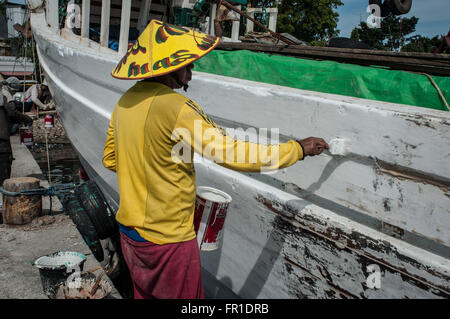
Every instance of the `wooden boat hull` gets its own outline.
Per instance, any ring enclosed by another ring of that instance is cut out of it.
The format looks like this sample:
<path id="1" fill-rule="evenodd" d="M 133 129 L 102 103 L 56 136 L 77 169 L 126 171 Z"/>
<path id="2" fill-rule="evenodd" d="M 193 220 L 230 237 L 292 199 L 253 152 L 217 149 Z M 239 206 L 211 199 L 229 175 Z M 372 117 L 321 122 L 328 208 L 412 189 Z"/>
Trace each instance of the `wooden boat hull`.
<path id="1" fill-rule="evenodd" d="M 247 128 L 279 128 L 280 139 L 320 136 L 328 140 L 337 136 L 351 141 L 351 155 L 339 157 L 326 154 L 305 160 L 273 174 L 245 174 L 228 170 L 196 155 L 197 184 L 219 188 L 233 197 L 224 228 L 224 236 L 218 250 L 201 253 L 206 289 L 209 297 L 277 298 L 448 298 L 450 294 L 449 276 L 450 176 L 450 116 L 444 112 L 294 89 L 195 72 L 187 95 L 198 102 L 217 123 L 253 140 L 259 136 Z M 101 161 L 110 115 L 117 100 L 135 82 L 112 79 L 110 73 L 120 57 L 69 35 L 61 36 L 50 31 L 41 13 L 33 13 L 31 19 L 39 57 L 64 128 L 90 174 L 96 181 L 113 207 L 117 207 L 119 199 L 115 174 L 104 168 Z"/>

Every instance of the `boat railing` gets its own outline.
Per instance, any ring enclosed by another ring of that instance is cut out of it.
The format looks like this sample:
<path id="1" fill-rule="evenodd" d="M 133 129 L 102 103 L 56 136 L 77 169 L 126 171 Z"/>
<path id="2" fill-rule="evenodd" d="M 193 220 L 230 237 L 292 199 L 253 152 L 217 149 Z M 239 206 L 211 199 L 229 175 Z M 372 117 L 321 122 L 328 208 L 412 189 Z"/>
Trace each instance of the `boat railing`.
<path id="1" fill-rule="evenodd" d="M 59 0 L 46 0 L 45 5 L 46 20 L 52 32 L 60 34 L 66 38 L 79 39 L 80 43 L 93 48 L 99 47 L 102 52 L 106 49 L 108 53 L 115 53 L 121 57 L 126 53 L 129 45 L 129 36 L 131 28 L 135 29 L 140 33 L 144 30 L 150 19 L 159 19 L 167 22 L 169 11 L 166 4 L 160 0 L 104 0 L 100 1 L 82 0 L 71 0 L 62 5 Z M 254 18 L 255 14 L 266 13 L 269 18 L 269 29 L 275 32 L 278 8 L 254 8 L 248 7 L 246 10 L 250 17 Z M 227 16 L 220 19 L 232 20 L 231 38 L 222 37 L 225 42 L 239 42 L 239 34 L 241 19 Z M 215 27 L 213 22 L 217 14 L 217 4 L 212 3 L 210 11 L 205 24 L 201 31 L 215 35 Z M 119 37 L 112 50 L 110 50 L 110 27 L 120 24 L 120 30 Z M 172 5 L 179 5 L 188 10 L 195 5 L 192 1 L 185 0 Z M 254 24 L 248 19 L 245 32 L 252 32 Z M 28 0 L 29 7 L 36 7 L 36 3 L 44 1 L 40 0 Z M 96 26 L 96 35 L 92 36 L 93 32 L 92 25 Z M 61 22 L 62 9 L 66 18 Z M 235 7 L 241 10 L 241 4 Z M 98 35 L 98 27 L 100 27 L 100 31 Z M 227 9 L 222 5 L 223 9 Z"/>
<path id="2" fill-rule="evenodd" d="M 47 0 L 45 10 L 46 16 L 46 20 L 52 32 L 71 37 L 79 36 L 81 44 L 87 45 L 95 47 L 95 41 L 99 47 L 108 49 L 109 45 L 109 37 L 111 18 L 111 3 L 117 6 L 118 1 L 112 0 L 101 0 L 100 27 L 100 34 L 97 42 L 90 37 L 91 31 L 91 10 L 96 7 L 91 6 L 91 0 L 82 0 L 81 5 L 72 0 L 67 3 L 67 13 L 62 29 L 59 17 L 61 8 L 58 0 Z M 115 8 L 116 16 L 120 16 L 120 30 L 118 44 L 118 50 L 107 50 L 112 53 L 115 52 L 120 56 L 124 55 L 128 48 L 129 37 L 132 8 L 132 0 L 122 0 L 120 6 L 120 15 Z M 137 23 L 137 29 L 141 31 L 146 26 L 149 19 L 150 7 L 153 0 L 142 0 L 134 3 L 139 3 L 139 9 Z M 73 32 L 74 28 L 80 31 L 78 35 Z"/>

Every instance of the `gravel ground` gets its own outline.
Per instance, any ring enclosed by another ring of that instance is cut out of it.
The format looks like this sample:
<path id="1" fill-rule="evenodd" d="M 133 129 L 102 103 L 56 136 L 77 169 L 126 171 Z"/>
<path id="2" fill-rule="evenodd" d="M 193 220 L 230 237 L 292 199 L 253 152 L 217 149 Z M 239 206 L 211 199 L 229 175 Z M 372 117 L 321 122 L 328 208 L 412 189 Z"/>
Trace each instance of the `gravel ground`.
<path id="1" fill-rule="evenodd" d="M 87 270 L 99 265 L 89 250 L 69 217 L 63 214 L 54 216 L 43 216 L 36 219 L 31 223 L 26 225 L 12 225 L 0 224 L 0 299 L 47 299 L 47 296 L 44 294 L 38 269 L 31 264 L 31 262 L 41 256 L 53 253 L 60 250 L 67 251 L 76 251 L 84 254 L 88 257 L 83 270 Z"/>
<path id="2" fill-rule="evenodd" d="M 47 299 L 42 287 L 39 270 L 35 267 L 30 263 L 41 256 L 50 254 L 59 251 L 75 251 L 86 255 L 87 259 L 84 265 L 84 270 L 88 270 L 100 265 L 91 252 L 73 223 L 67 215 L 62 213 L 54 216 L 44 215 L 35 219 L 27 225 L 14 225 L 0 224 L 0 299 Z M 12 176 L 33 176 L 38 177 L 42 176 L 42 172 L 26 146 L 20 144 L 20 136 L 12 136 L 11 142 L 15 159 L 12 168 Z M 120 294 L 113 288 L 112 298 L 121 298 Z M 44 197 L 42 206 L 49 207 L 48 198 Z M 41 186 L 48 186 L 48 182 L 42 179 Z M 43 213 L 48 210 L 43 208 Z M 99 275 L 100 271 L 94 273 Z M 43 202 L 46 198 L 47 203 Z M 57 207 L 54 204 L 55 211 Z"/>
<path id="3" fill-rule="evenodd" d="M 63 127 L 56 114 L 53 114 L 54 122 L 54 127 L 50 128 L 46 128 L 44 125 L 45 117 L 41 115 L 39 118 L 34 120 L 32 129 L 33 133 L 33 138 L 35 143 L 45 144 L 45 135 L 47 134 L 48 143 L 70 143 L 67 137 Z"/>

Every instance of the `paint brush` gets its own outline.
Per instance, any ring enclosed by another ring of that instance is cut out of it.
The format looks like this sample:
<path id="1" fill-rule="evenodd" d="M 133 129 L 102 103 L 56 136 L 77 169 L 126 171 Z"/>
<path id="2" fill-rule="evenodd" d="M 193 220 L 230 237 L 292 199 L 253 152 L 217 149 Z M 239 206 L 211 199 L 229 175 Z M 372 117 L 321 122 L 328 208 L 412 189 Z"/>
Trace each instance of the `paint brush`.
<path id="1" fill-rule="evenodd" d="M 344 156 L 350 153 L 350 144 L 348 140 L 346 139 L 340 138 L 336 138 L 331 140 L 328 144 L 329 144 L 329 148 L 328 152 L 332 155 Z"/>

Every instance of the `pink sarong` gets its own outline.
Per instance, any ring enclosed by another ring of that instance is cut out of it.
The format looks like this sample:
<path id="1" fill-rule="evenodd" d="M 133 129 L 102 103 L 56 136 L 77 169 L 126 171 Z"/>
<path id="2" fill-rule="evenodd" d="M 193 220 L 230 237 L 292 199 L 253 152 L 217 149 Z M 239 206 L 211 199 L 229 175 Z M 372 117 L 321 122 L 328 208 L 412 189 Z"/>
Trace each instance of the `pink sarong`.
<path id="1" fill-rule="evenodd" d="M 196 237 L 188 242 L 175 243 L 160 245 L 150 242 L 138 242 L 134 241 L 125 235 L 121 233 L 121 245 L 124 257 L 129 269 L 133 283 L 135 299 L 204 299 L 204 293 L 201 272 L 200 254 Z"/>

